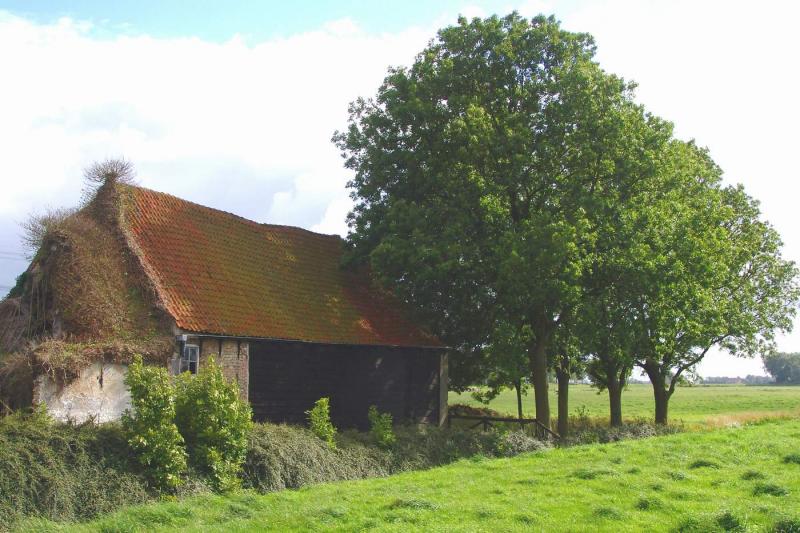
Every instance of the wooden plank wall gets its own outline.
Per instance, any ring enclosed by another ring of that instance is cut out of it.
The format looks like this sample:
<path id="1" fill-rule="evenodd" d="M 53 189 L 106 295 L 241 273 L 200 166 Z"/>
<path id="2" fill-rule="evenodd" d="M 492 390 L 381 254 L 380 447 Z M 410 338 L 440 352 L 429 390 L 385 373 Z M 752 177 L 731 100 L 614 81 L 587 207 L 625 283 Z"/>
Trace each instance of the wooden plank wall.
<path id="1" fill-rule="evenodd" d="M 317 399 L 326 396 L 331 399 L 331 416 L 334 424 L 341 428 L 354 427 L 364 429 L 368 427 L 367 412 L 370 405 L 376 405 L 379 410 L 391 413 L 396 421 L 409 421 L 439 424 L 441 419 L 442 351 L 404 348 L 328 345 L 304 343 L 263 341 L 250 344 L 249 396 L 256 420 L 306 424 L 305 411 L 311 408 Z"/>

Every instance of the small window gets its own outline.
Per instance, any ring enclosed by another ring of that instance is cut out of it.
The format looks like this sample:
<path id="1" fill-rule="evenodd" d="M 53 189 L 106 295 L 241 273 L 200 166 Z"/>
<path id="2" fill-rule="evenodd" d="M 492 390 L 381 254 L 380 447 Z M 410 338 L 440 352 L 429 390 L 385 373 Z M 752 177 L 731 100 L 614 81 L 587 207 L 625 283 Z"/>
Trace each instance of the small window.
<path id="1" fill-rule="evenodd" d="M 199 347 L 195 345 L 186 345 L 183 350 L 180 365 L 180 374 L 187 371 L 192 374 L 196 374 L 198 370 L 199 358 Z"/>

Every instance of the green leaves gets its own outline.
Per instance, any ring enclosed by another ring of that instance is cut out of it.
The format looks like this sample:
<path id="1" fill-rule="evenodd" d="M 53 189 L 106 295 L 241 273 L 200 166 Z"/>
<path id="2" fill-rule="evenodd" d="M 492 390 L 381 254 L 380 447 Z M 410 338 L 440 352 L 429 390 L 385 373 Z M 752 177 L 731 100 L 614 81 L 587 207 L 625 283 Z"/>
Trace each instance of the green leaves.
<path id="1" fill-rule="evenodd" d="M 201 472 L 209 476 L 214 487 L 219 490 L 227 490 L 237 487 L 239 483 L 238 474 L 245 457 L 248 434 L 252 426 L 250 405 L 239 398 L 238 385 L 225 380 L 220 368 L 211 357 L 205 362 L 196 376 L 186 373 L 178 377 L 175 385 L 164 367 L 144 366 L 138 355 L 129 367 L 125 382 L 130 389 L 133 409 L 123 416 L 123 424 L 131 447 L 159 490 L 172 490 L 183 483 L 182 475 L 190 463 Z"/>
<path id="2" fill-rule="evenodd" d="M 332 449 L 336 448 L 335 438 L 337 430 L 332 423 L 330 417 L 330 401 L 328 397 L 323 397 L 316 401 L 312 409 L 306 412 L 309 422 L 310 429 L 316 436 L 322 440 Z"/>
<path id="3" fill-rule="evenodd" d="M 129 444 L 140 462 L 150 475 L 155 486 L 161 490 L 173 490 L 183 483 L 181 475 L 186 470 L 187 462 L 184 440 L 175 424 L 175 410 L 174 393 L 169 374 L 165 368 L 152 366 L 144 366 L 141 356 L 136 356 L 129 368 L 124 382 L 130 389 L 133 412 L 126 412 L 121 419 Z"/>
<path id="4" fill-rule="evenodd" d="M 238 475 L 246 455 L 248 434 L 252 427 L 252 413 L 249 403 L 239 397 L 239 390 L 236 383 L 225 379 L 220 366 L 216 364 L 212 356 L 202 364 L 197 375 L 186 373 L 179 376 L 176 387 L 176 424 L 185 440 L 191 464 L 200 471 L 209 475 L 216 489 L 225 491 L 238 487 L 240 481 Z"/>

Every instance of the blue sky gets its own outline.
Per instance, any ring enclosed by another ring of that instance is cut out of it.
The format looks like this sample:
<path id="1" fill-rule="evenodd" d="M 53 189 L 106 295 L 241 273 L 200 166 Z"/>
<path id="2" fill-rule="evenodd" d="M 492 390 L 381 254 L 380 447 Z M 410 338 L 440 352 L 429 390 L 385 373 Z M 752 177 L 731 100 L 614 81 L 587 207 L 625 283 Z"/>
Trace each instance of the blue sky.
<path id="1" fill-rule="evenodd" d="M 730 183 L 742 183 L 785 239 L 785 256 L 800 262 L 796 200 L 800 193 L 800 167 L 796 163 L 800 75 L 797 63 L 796 21 L 800 19 L 800 3 L 777 0 L 616 0 L 376 1 L 262 2 L 0 1 L 0 147 L 0 293 L 26 268 L 18 223 L 48 207 L 73 207 L 80 199 L 83 167 L 107 157 L 125 157 L 135 165 L 140 184 L 262 222 L 294 225 L 325 233 L 346 234 L 345 217 L 351 206 L 346 184 L 350 177 L 330 139 L 333 132 L 346 126 L 348 102 L 375 94 L 389 66 L 408 65 L 442 26 L 454 23 L 458 15 L 481 16 L 518 10 L 522 15 L 555 14 L 568 30 L 588 32 L 596 37 L 598 62 L 607 70 L 638 82 L 637 99 L 653 113 L 674 122 L 677 135 L 708 147 Z M 760 363 L 713 354 L 699 369 L 706 375 L 743 375 L 762 372 Z M 800 330 L 778 339 L 781 350 L 800 351 Z"/>
<path id="2" fill-rule="evenodd" d="M 468 12 L 478 8 L 487 13 L 504 13 L 514 8 L 508 0 L 466 2 L 456 0 L 439 0 L 435 1 L 413 0 L 390 2 L 362 0 L 322 0 L 302 2 L 229 0 L 224 2 L 207 0 L 187 1 L 166 0 L 161 2 L 143 1 L 42 1 L 34 2 L 17 0 L 10 2 L 0 2 L 7 10 L 39 22 L 49 22 L 60 17 L 94 21 L 98 27 L 95 31 L 98 35 L 113 35 L 117 33 L 144 34 L 162 38 L 194 36 L 205 40 L 220 42 L 226 41 L 236 34 L 242 35 L 249 43 L 311 30 L 331 20 L 350 18 L 360 25 L 377 32 L 394 32 L 413 25 L 424 25 L 446 13 Z M 572 2 L 559 2 L 559 10 L 571 8 Z"/>

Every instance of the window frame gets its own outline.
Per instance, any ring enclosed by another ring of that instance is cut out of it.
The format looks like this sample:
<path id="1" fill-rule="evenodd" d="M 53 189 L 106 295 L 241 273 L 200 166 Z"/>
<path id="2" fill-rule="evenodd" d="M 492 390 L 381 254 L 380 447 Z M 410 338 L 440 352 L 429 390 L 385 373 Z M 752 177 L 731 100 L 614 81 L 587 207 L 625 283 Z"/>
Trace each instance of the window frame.
<path id="1" fill-rule="evenodd" d="M 199 345 L 191 344 L 185 344 L 180 358 L 179 369 L 179 373 L 188 372 L 193 375 L 197 375 L 199 368 L 200 350 Z M 192 370 L 192 363 L 194 366 L 194 370 Z"/>

